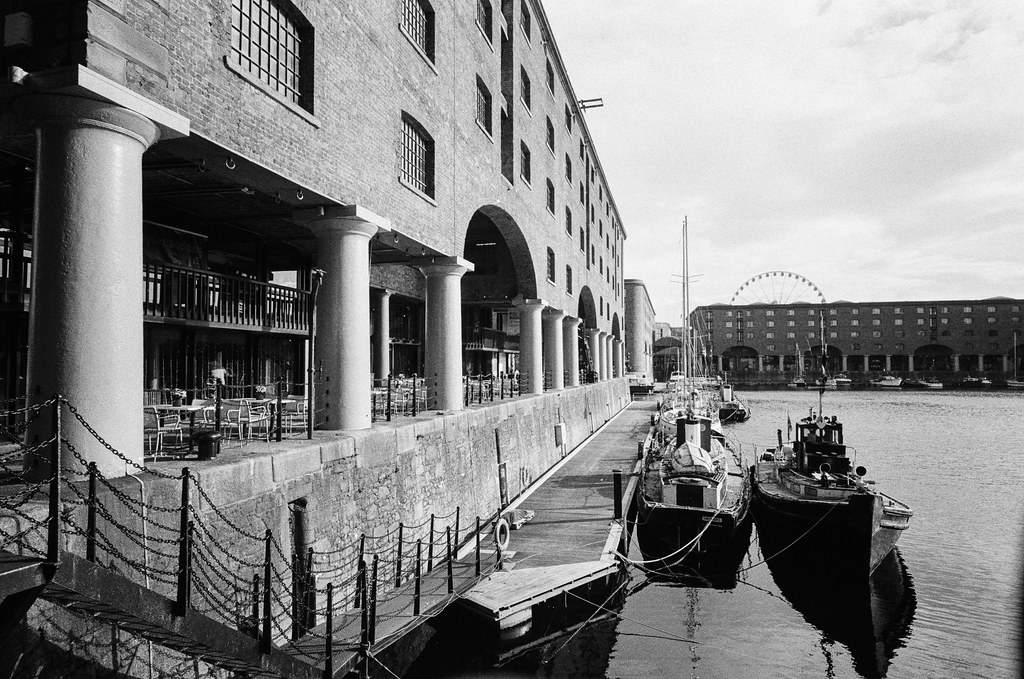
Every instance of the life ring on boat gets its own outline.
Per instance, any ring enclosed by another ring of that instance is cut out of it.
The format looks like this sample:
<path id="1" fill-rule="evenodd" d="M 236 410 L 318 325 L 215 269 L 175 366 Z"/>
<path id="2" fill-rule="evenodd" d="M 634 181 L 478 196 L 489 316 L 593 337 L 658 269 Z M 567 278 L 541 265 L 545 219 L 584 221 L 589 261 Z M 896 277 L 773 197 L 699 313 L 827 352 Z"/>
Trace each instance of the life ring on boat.
<path id="1" fill-rule="evenodd" d="M 826 421 L 819 414 L 819 416 L 816 421 L 816 425 L 819 430 L 821 430 L 825 429 L 826 425 Z"/>
<path id="2" fill-rule="evenodd" d="M 500 550 L 504 551 L 508 549 L 510 538 L 510 526 L 508 521 L 503 515 L 497 519 L 494 527 L 493 536 L 495 543 Z"/>

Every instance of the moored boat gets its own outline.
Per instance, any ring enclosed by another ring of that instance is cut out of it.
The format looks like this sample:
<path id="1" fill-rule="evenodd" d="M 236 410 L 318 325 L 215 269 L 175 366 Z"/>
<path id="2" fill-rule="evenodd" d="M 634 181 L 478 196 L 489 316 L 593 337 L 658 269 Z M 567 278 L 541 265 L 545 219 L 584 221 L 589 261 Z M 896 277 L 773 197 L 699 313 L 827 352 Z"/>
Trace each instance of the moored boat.
<path id="1" fill-rule="evenodd" d="M 919 390 L 939 390 L 943 389 L 943 383 L 933 378 L 909 378 L 904 380 L 901 386 L 902 389 Z"/>
<path id="2" fill-rule="evenodd" d="M 847 388 L 852 386 L 852 379 L 848 377 L 845 373 L 839 373 L 833 378 L 838 389 L 839 388 Z"/>
<path id="3" fill-rule="evenodd" d="M 750 418 L 751 413 L 744 402 L 739 399 L 736 395 L 732 385 L 723 383 L 719 389 L 718 418 L 723 423 L 732 423 L 743 422 Z"/>
<path id="4" fill-rule="evenodd" d="M 900 535 L 909 525 L 913 512 L 909 506 L 879 491 L 863 479 L 867 471 L 862 467 L 853 468 L 843 436 L 843 425 L 835 418 L 815 417 L 813 412 L 797 423 L 795 440 L 784 444 L 780 430 L 778 447 L 764 454 L 758 462 L 752 479 L 755 514 L 759 529 L 774 533 L 789 544 L 805 548 L 814 559 L 823 559 L 826 563 L 850 565 L 857 572 L 869 574 L 893 548 Z"/>
<path id="5" fill-rule="evenodd" d="M 878 388 L 901 388 L 903 381 L 903 379 L 899 377 L 891 375 L 883 375 L 870 381 L 871 385 Z"/>
<path id="6" fill-rule="evenodd" d="M 987 388 L 992 386 L 992 382 L 988 379 L 984 377 L 974 377 L 969 375 L 961 379 L 959 385 L 961 388 L 970 389 Z"/>
<path id="7" fill-rule="evenodd" d="M 638 519 L 637 528 L 646 558 L 657 560 L 661 566 L 673 567 L 691 556 L 727 551 L 749 516 L 750 494 L 750 471 L 743 466 L 741 453 L 713 432 L 711 418 L 702 416 L 684 417 L 677 419 L 675 435 L 667 438 L 663 445 L 651 447 L 644 456 L 637 497 Z"/>

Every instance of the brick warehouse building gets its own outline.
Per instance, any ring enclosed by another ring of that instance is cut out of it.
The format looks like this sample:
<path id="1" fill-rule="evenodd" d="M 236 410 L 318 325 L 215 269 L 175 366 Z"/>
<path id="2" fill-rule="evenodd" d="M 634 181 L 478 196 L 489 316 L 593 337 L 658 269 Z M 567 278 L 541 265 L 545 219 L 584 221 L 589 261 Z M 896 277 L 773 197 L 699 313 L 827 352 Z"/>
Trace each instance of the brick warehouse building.
<path id="1" fill-rule="evenodd" d="M 212 370 L 242 390 L 281 379 L 302 394 L 312 367 L 322 429 L 369 428 L 372 378 L 398 372 L 425 375 L 437 410 L 460 409 L 462 375 L 520 372 L 526 393 L 579 385 L 581 368 L 603 380 L 623 374 L 623 226 L 540 2 L 528 0 L 464 3 L 412 0 L 376 3 L 270 0 L 89 0 L 66 2 L 4 0 L 4 84 L 0 119 L 2 330 L 0 334 L 0 398 L 62 394 L 81 406 L 114 447 L 140 459 L 143 399 L 178 388 L 192 398 L 208 392 Z M 124 473 L 123 467 L 99 457 L 103 473 Z M 316 327 L 312 366 L 307 341 Z"/>
<path id="2" fill-rule="evenodd" d="M 1020 360 L 1024 359 L 1022 311 L 1024 300 L 997 297 L 977 300 L 913 301 L 856 303 L 841 301 L 832 303 L 754 304 L 739 306 L 720 304 L 697 307 L 691 320 L 706 336 L 705 351 L 715 369 L 732 373 L 783 377 L 816 370 L 822 349 L 821 334 L 823 318 L 827 370 L 832 374 L 847 372 L 852 377 L 890 372 L 898 375 L 917 374 L 942 377 L 987 376 L 995 382 L 1014 376 L 1013 360 L 1016 346 L 1017 372 L 1021 372 Z"/>
<path id="3" fill-rule="evenodd" d="M 646 287 L 641 279 L 625 279 L 626 363 L 629 372 L 644 374 L 648 379 L 654 376 L 655 311 Z"/>

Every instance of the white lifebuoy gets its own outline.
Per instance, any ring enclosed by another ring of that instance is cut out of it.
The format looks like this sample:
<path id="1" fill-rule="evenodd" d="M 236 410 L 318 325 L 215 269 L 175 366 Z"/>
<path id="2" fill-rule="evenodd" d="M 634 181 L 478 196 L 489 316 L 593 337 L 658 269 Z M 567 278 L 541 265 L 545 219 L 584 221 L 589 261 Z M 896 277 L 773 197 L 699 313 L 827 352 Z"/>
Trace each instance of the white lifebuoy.
<path id="1" fill-rule="evenodd" d="M 499 549 L 503 550 L 503 551 L 508 549 L 510 538 L 510 525 L 506 518 L 503 516 L 496 521 L 493 534 L 494 540 Z"/>

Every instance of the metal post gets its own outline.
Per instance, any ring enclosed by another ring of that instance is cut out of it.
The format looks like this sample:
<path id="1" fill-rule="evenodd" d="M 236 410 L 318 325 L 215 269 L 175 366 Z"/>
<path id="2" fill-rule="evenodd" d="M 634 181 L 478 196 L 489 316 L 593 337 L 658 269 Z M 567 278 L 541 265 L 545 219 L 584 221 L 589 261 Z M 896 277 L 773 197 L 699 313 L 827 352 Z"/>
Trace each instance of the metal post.
<path id="1" fill-rule="evenodd" d="M 260 591 L 260 576 L 254 573 L 253 580 L 251 610 L 251 627 L 248 631 L 254 639 L 259 639 L 259 613 Z"/>
<path id="2" fill-rule="evenodd" d="M 379 556 L 374 554 L 372 564 L 372 577 L 370 587 L 369 618 L 369 642 L 372 646 L 375 642 L 377 599 L 378 573 L 379 561 Z"/>
<path id="3" fill-rule="evenodd" d="M 638 441 L 637 450 L 637 459 L 643 459 L 644 442 L 642 441 Z"/>
<path id="4" fill-rule="evenodd" d="M 60 472 L 60 462 L 62 430 L 61 421 L 61 399 L 59 395 L 54 395 L 54 401 L 52 407 L 52 423 L 53 441 L 51 445 L 50 464 L 50 474 L 47 560 L 52 563 L 57 563 L 59 559 L 60 526 L 59 522 L 61 501 Z"/>
<path id="5" fill-rule="evenodd" d="M 478 374 L 478 382 L 477 386 L 478 390 L 478 401 L 477 399 L 478 405 L 483 403 L 483 376 Z"/>
<path id="6" fill-rule="evenodd" d="M 389 372 L 387 379 L 386 413 L 386 421 L 390 423 L 392 416 L 392 376 Z"/>
<path id="7" fill-rule="evenodd" d="M 451 528 L 449 525 L 446 529 L 446 541 L 447 553 L 446 557 L 447 567 L 448 592 L 453 594 L 454 590 L 453 565 L 452 550 L 452 539 Z"/>
<path id="8" fill-rule="evenodd" d="M 428 573 L 432 572 L 433 558 L 433 552 L 435 533 L 435 515 L 431 513 L 430 521 L 428 547 L 427 566 L 427 571 Z"/>
<path id="9" fill-rule="evenodd" d="M 422 540 L 418 538 L 416 545 L 415 583 L 414 594 L 414 615 L 419 615 L 421 610 L 421 589 L 422 567 Z"/>
<path id="10" fill-rule="evenodd" d="M 490 402 L 494 402 L 494 378 L 493 373 L 490 377 L 489 388 L 489 392 Z"/>
<path id="11" fill-rule="evenodd" d="M 493 530 L 496 556 L 496 570 L 501 570 L 502 566 L 503 556 L 501 547 L 497 539 L 497 529 L 499 517 L 494 520 Z"/>
<path id="12" fill-rule="evenodd" d="M 478 515 L 476 519 L 475 548 L 475 573 L 478 577 L 481 573 L 481 550 L 480 546 L 481 536 L 481 521 Z"/>
<path id="13" fill-rule="evenodd" d="M 222 384 L 218 381 L 215 385 L 215 431 L 220 433 L 222 428 L 221 420 L 222 406 Z"/>
<path id="14" fill-rule="evenodd" d="M 618 469 L 613 470 L 614 518 L 617 520 L 622 518 L 622 472 Z"/>
<path id="15" fill-rule="evenodd" d="M 458 547 L 459 542 L 460 524 L 460 506 L 457 506 L 455 516 L 454 541 L 456 548 L 456 552 Z"/>
<path id="16" fill-rule="evenodd" d="M 465 385 L 464 394 L 464 405 L 468 406 L 470 403 L 470 398 L 469 389 L 470 391 L 469 377 L 465 375 L 464 380 Z"/>
<path id="17" fill-rule="evenodd" d="M 499 400 L 504 400 L 504 390 L 505 378 L 503 373 L 500 378 L 499 389 Z"/>
<path id="18" fill-rule="evenodd" d="M 271 607 L 272 565 L 272 530 L 266 529 L 265 536 L 264 575 L 263 607 L 262 618 L 262 631 L 260 637 L 260 652 L 264 654 L 270 654 L 272 647 Z"/>
<path id="19" fill-rule="evenodd" d="M 189 578 L 190 574 L 188 570 L 189 552 L 188 534 L 189 528 L 190 480 L 189 468 L 182 468 L 181 502 L 179 530 L 179 549 L 177 590 L 175 614 L 182 617 L 188 609 L 189 589 Z"/>
<path id="20" fill-rule="evenodd" d="M 326 589 L 327 603 L 325 637 L 325 657 L 323 675 L 323 679 L 333 679 L 333 650 L 332 646 L 333 638 L 333 583 L 328 582 Z"/>
<path id="21" fill-rule="evenodd" d="M 277 430 L 276 437 L 276 441 L 281 443 L 282 437 L 282 419 L 283 415 L 282 410 L 282 398 L 283 382 L 279 380 L 277 384 L 276 424 Z"/>
<path id="22" fill-rule="evenodd" d="M 416 417 L 417 413 L 417 374 L 413 372 L 412 377 L 412 383 L 413 387 L 412 392 L 412 416 Z"/>
<path id="23" fill-rule="evenodd" d="M 95 563 L 96 559 L 96 536 L 97 492 L 96 483 L 97 467 L 95 462 L 90 462 L 88 466 L 89 471 L 88 492 L 88 504 L 87 527 L 86 536 L 87 540 L 86 551 L 86 557 L 88 561 Z"/>
<path id="24" fill-rule="evenodd" d="M 303 633 L 307 632 L 316 626 L 316 583 L 315 576 L 313 572 L 313 562 L 314 550 L 310 546 L 307 553 L 307 559 L 305 571 L 305 592 L 304 601 L 305 609 Z"/>
<path id="25" fill-rule="evenodd" d="M 369 639 L 369 606 L 363 605 L 361 610 L 360 635 L 360 651 L 365 663 L 368 659 Z M 357 587 L 360 591 L 357 595 L 357 600 L 362 599 L 365 604 L 367 583 L 365 577 L 361 581 L 357 580 Z M 359 568 L 361 573 L 365 574 L 366 570 L 366 565 L 365 560 L 360 559 Z"/>
<path id="26" fill-rule="evenodd" d="M 403 545 L 404 523 L 400 521 L 398 529 L 398 540 L 396 564 L 395 587 L 397 588 L 401 586 L 402 580 L 402 567 Z"/>
<path id="27" fill-rule="evenodd" d="M 298 639 L 301 633 L 300 628 L 302 589 L 302 578 L 301 574 L 302 562 L 302 557 L 298 554 L 293 554 L 292 559 L 292 606 L 291 604 L 292 626 L 291 638 L 293 642 Z"/>

